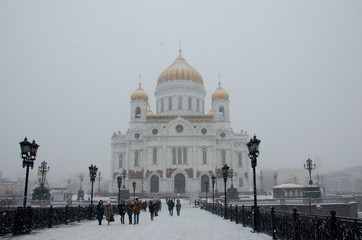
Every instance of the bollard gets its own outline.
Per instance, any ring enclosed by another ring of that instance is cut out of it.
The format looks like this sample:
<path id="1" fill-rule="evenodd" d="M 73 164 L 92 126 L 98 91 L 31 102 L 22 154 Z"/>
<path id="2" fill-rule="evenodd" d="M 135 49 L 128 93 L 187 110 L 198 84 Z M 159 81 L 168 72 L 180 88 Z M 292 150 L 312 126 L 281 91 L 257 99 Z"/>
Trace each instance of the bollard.
<path id="1" fill-rule="evenodd" d="M 242 207 L 242 223 L 243 227 L 246 227 L 245 220 L 245 208 L 243 204 Z"/>
<path id="2" fill-rule="evenodd" d="M 238 207 L 239 206 L 235 205 L 235 221 L 237 225 L 238 223 Z"/>
<path id="3" fill-rule="evenodd" d="M 54 209 L 53 209 L 52 205 L 51 205 L 48 211 L 48 228 L 52 228 L 53 226 L 53 213 Z"/>
<path id="4" fill-rule="evenodd" d="M 294 230 L 294 240 L 299 240 L 298 224 L 298 216 L 297 209 L 294 208 L 293 210 L 293 214 Z"/>
<path id="5" fill-rule="evenodd" d="M 331 238 L 329 239 L 335 240 L 333 239 L 338 239 L 337 226 L 337 224 L 336 211 L 333 210 L 329 213 L 331 213 L 330 226 L 329 225 L 330 234 Z"/>
<path id="6" fill-rule="evenodd" d="M 271 221 L 272 235 L 273 239 L 272 237 L 273 240 L 276 239 L 277 239 L 276 236 L 275 221 L 275 210 L 273 205 L 271 208 Z"/>

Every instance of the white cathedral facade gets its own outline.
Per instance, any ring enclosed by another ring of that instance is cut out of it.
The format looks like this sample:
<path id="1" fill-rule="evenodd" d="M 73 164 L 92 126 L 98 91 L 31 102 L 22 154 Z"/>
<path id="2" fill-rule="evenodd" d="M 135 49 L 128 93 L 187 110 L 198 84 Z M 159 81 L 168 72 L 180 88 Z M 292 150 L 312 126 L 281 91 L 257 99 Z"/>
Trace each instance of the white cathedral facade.
<path id="1" fill-rule="evenodd" d="M 212 95 L 212 108 L 207 114 L 205 110 L 205 99 L 206 93 L 202 76 L 190 65 L 183 58 L 179 49 L 179 55 L 175 61 L 160 74 L 155 92 L 156 102 L 156 113 L 151 112 L 148 100 L 148 96 L 139 83 L 139 88 L 132 93 L 131 98 L 130 126 L 126 134 L 114 133 L 111 140 L 111 161 L 113 180 L 113 192 L 117 189 L 117 175 L 126 169 L 127 175 L 125 183 L 127 189 L 133 192 L 132 182 L 136 182 L 136 193 L 155 194 L 166 196 L 185 196 L 195 193 L 205 193 L 205 181 L 209 182 L 209 192 L 212 191 L 211 176 L 216 175 L 215 191 L 224 192 L 224 185 L 221 173 L 221 167 L 226 164 L 233 169 L 233 177 L 228 179 L 228 188 L 232 185 L 240 192 L 248 192 L 252 190 L 252 179 L 250 163 L 246 143 L 250 140 L 246 132 L 235 133 L 230 127 L 229 94 L 219 85 Z"/>

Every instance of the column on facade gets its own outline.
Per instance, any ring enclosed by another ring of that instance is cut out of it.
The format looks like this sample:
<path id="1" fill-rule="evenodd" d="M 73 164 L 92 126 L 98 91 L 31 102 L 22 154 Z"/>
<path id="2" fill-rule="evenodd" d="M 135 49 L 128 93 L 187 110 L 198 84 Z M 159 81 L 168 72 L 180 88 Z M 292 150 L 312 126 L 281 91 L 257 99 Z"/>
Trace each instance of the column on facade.
<path id="1" fill-rule="evenodd" d="M 128 140 L 126 143 L 126 154 L 125 159 L 124 168 L 129 174 L 130 158 L 130 143 Z M 128 188 L 128 186 L 126 179 L 127 179 L 128 181 L 128 177 L 130 176 L 126 177 L 126 178 L 125 180 L 124 178 L 126 188 Z"/>
<path id="2" fill-rule="evenodd" d="M 198 163 L 197 152 L 196 139 L 194 136 L 192 142 L 193 146 L 192 148 L 193 154 L 192 153 L 193 164 L 193 177 L 194 179 L 198 176 L 196 174 L 198 167 Z"/>
<path id="3" fill-rule="evenodd" d="M 166 139 L 168 138 L 164 137 L 163 140 L 162 155 L 162 170 L 163 174 L 162 178 L 166 179 L 166 163 L 167 155 L 166 157 L 167 152 Z"/>

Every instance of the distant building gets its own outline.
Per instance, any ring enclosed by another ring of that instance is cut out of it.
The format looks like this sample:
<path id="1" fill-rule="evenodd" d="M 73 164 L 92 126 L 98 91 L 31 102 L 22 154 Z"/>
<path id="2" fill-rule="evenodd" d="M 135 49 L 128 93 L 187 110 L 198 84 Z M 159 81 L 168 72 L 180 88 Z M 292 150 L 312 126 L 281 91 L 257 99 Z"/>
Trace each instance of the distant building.
<path id="1" fill-rule="evenodd" d="M 51 201 L 60 201 L 71 200 L 72 198 L 72 194 L 69 190 L 68 192 L 68 188 L 52 188 L 50 191 L 51 197 Z"/>
<path id="2" fill-rule="evenodd" d="M 286 183 L 291 183 L 303 185 L 306 184 L 306 177 L 305 172 L 307 172 L 303 169 L 293 168 L 281 168 L 283 169 L 279 169 L 276 171 L 278 175 L 277 180 L 278 185 Z"/>
<path id="3" fill-rule="evenodd" d="M 125 169 L 128 174 L 126 181 L 127 188 L 132 190 L 132 181 L 136 182 L 136 193 L 145 192 L 145 193 L 190 195 L 192 193 L 200 193 L 205 192 L 205 181 L 209 182 L 211 187 L 211 177 L 216 174 L 218 191 L 223 191 L 223 182 L 220 169 L 224 164 L 228 164 L 237 173 L 233 180 L 233 186 L 240 192 L 251 191 L 251 183 L 250 164 L 248 158 L 248 150 L 246 144 L 249 140 L 248 134 L 244 130 L 236 134 L 230 126 L 229 95 L 221 86 L 221 82 L 211 97 L 212 101 L 211 109 L 206 113 L 205 98 L 206 93 L 203 78 L 194 68 L 185 61 L 180 50 L 179 55 L 174 62 L 159 75 L 155 92 L 156 100 L 154 114 L 150 107 L 148 96 L 139 83 L 139 88 L 132 93 L 131 98 L 130 126 L 126 134 L 114 133 L 111 142 L 111 162 L 113 178 L 113 190 L 116 190 L 116 176 Z M 227 184 L 231 186 L 230 179 Z"/>
<path id="4" fill-rule="evenodd" d="M 303 196 L 304 186 L 296 184 L 289 183 L 287 184 L 283 184 L 276 186 L 273 187 L 273 198 L 279 198 L 277 199 L 284 198 L 302 198 Z"/>
<path id="5" fill-rule="evenodd" d="M 1 197 L 14 196 L 22 196 L 24 192 L 24 183 L 19 181 L 20 180 L 11 180 L 4 178 L 0 178 L 0 195 Z"/>

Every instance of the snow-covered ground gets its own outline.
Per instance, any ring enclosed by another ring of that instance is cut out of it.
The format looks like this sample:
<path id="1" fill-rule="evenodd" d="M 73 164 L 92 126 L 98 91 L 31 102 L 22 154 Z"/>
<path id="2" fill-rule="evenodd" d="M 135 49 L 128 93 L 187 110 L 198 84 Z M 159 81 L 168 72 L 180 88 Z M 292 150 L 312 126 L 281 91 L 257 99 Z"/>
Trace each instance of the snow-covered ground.
<path id="1" fill-rule="evenodd" d="M 68 239 L 86 240 L 93 239 L 145 239 L 149 240 L 172 239 L 205 240 L 214 239 L 237 239 L 241 240 L 246 239 L 261 240 L 272 239 L 268 235 L 260 233 L 250 233 L 251 229 L 227 220 L 223 220 L 222 218 L 200 209 L 189 205 L 183 204 L 179 218 L 174 210 L 174 216 L 169 216 L 165 204 L 163 204 L 162 210 L 156 218 L 151 222 L 149 212 L 141 212 L 139 225 L 129 225 L 126 214 L 125 226 L 120 224 L 119 214 L 115 216 L 115 221 L 108 225 L 104 222 L 100 227 L 97 221 L 87 221 L 66 225 L 57 226 L 51 229 L 33 230 L 31 234 L 14 237 L 3 237 L 3 239 L 12 238 L 18 240 L 37 239 L 35 240 Z"/>

